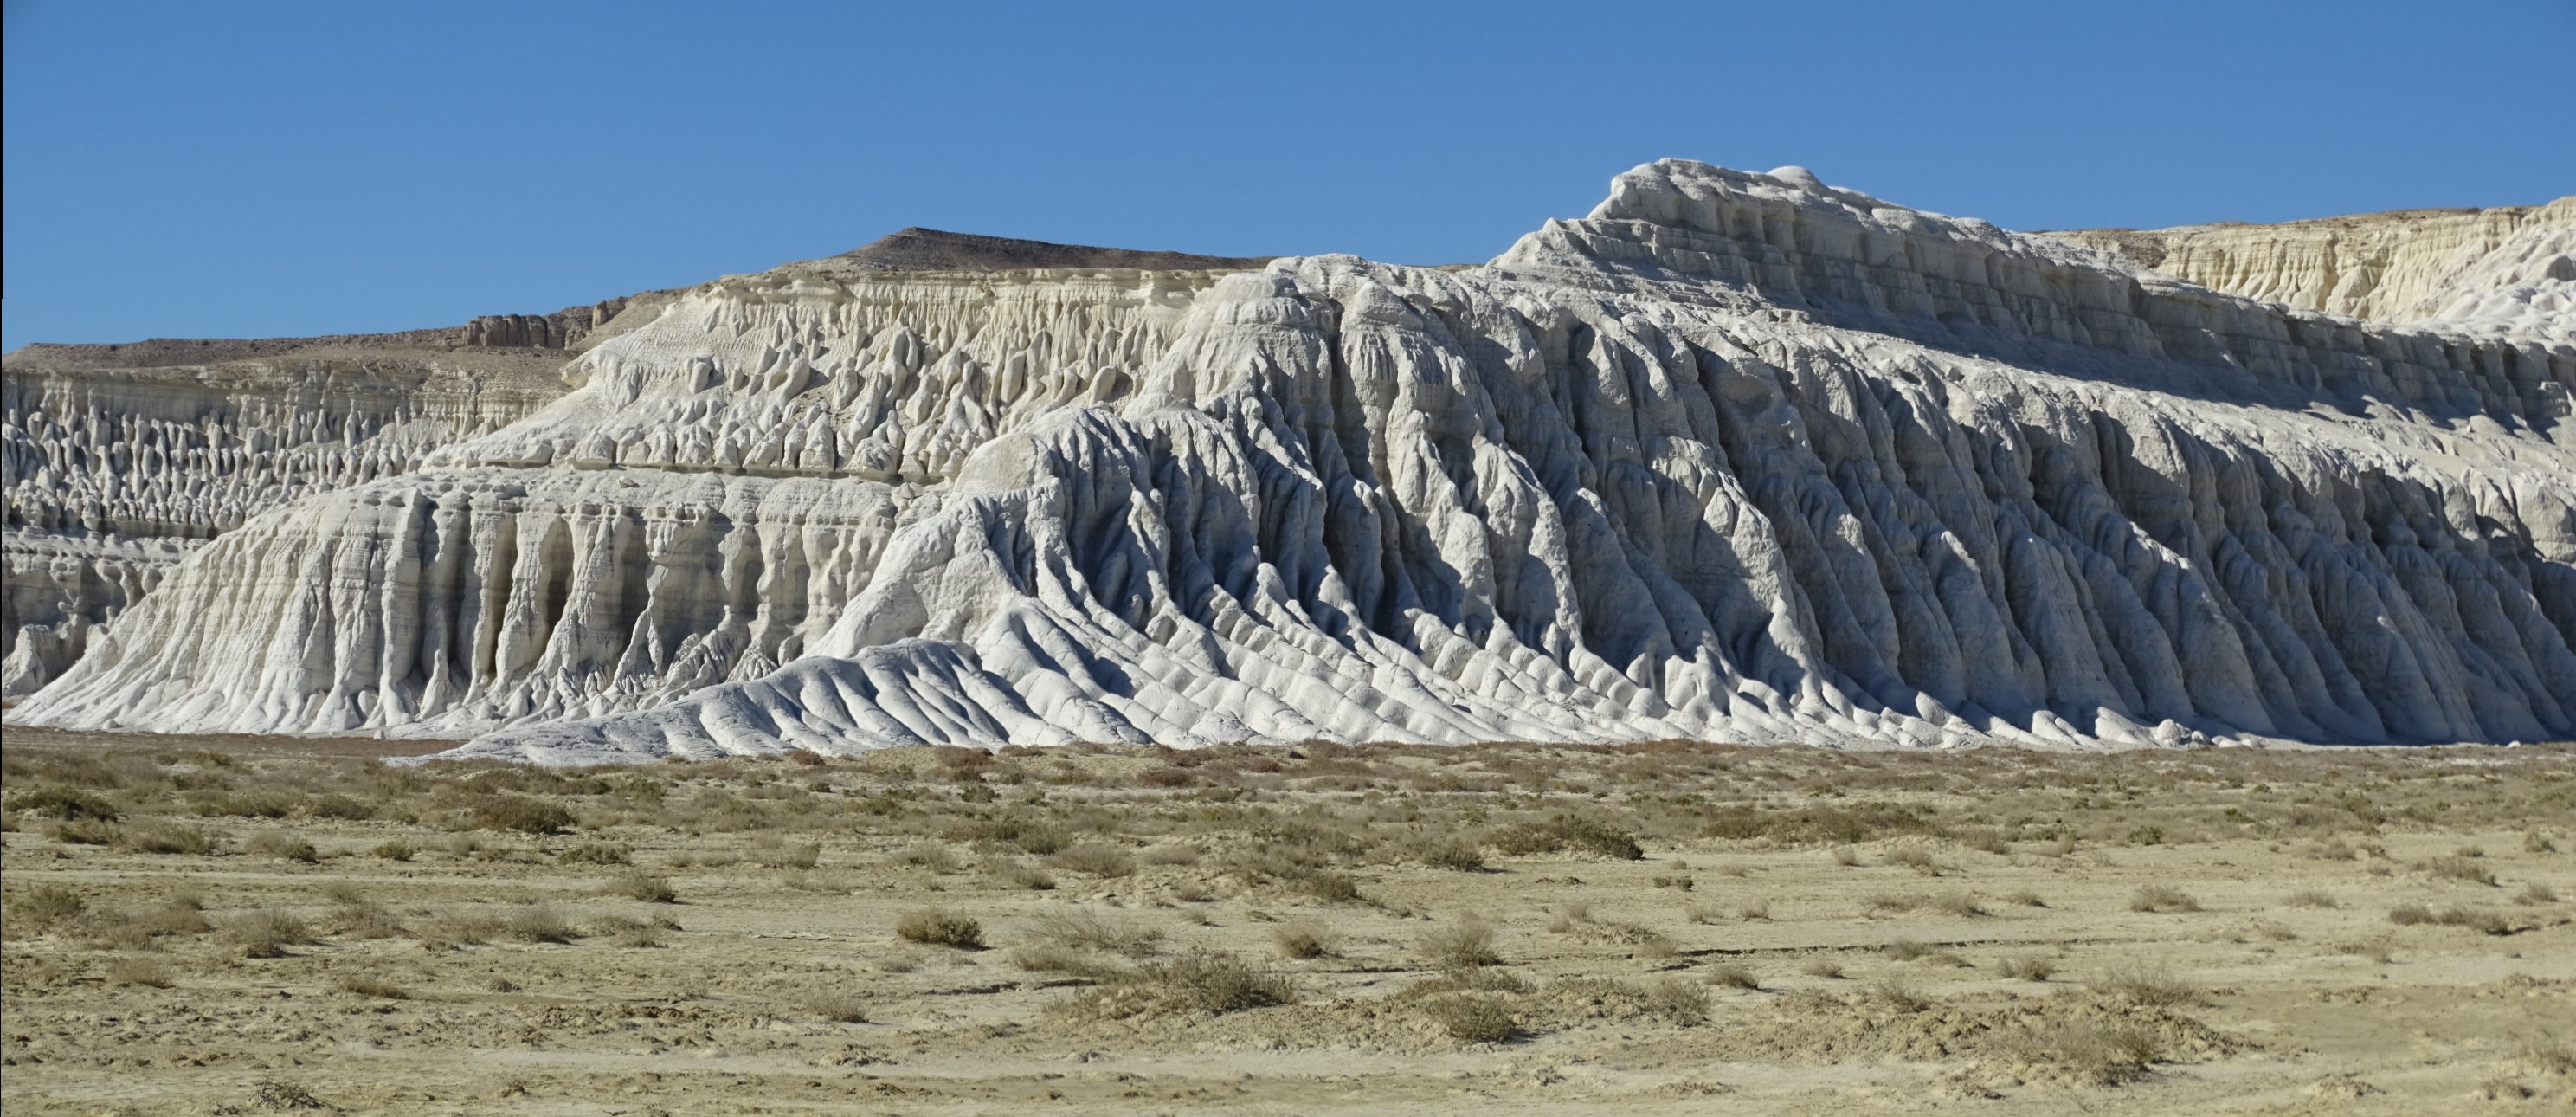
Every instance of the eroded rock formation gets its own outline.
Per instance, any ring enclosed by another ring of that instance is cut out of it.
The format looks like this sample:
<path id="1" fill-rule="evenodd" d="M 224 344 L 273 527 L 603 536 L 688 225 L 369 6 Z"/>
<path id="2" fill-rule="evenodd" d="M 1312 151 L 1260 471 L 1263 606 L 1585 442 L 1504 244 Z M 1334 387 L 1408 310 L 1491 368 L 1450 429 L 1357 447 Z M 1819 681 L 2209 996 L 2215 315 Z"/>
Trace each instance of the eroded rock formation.
<path id="1" fill-rule="evenodd" d="M 2544 205 L 2473 210 L 2421 210 L 2355 215 L 2267 225 L 2225 223 L 2154 230 L 2101 229 L 2048 233 L 2071 242 L 2120 253 L 2144 266 L 2224 292 L 2357 318 L 2394 321 L 2447 319 L 2463 326 L 2482 323 L 2564 331 L 2576 317 L 2576 196 Z"/>
<path id="2" fill-rule="evenodd" d="M 931 742 L 1702 738 L 1854 744 L 2181 744 L 2215 737 L 2359 742 L 2563 738 L 2576 733 L 2576 351 L 2561 321 L 2441 319 L 2403 327 L 2266 304 L 2159 275 L 2117 256 L 1889 205 L 1787 168 L 1766 176 L 1667 161 L 1629 171 L 1589 218 L 1550 223 L 1483 268 L 1429 271 L 1332 256 L 1155 270 L 1104 265 L 905 273 L 817 261 L 698 287 L 571 362 L 575 390 L 522 419 L 427 452 L 415 468 L 277 506 L 196 551 L 14 717 L 63 726 L 477 736 L 467 750 L 551 760 Z"/>

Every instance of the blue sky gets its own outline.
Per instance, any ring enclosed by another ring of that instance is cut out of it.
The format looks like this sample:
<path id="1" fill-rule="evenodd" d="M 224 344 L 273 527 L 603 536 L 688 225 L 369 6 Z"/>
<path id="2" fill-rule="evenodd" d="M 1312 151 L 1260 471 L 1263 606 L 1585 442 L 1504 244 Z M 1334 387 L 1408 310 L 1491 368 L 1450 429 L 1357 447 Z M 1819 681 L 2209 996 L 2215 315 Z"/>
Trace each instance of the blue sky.
<path id="1" fill-rule="evenodd" d="M 1483 260 L 1550 216 L 1580 216 L 1620 169 L 1668 155 L 1757 170 L 1793 162 L 1893 201 L 2022 228 L 2275 220 L 2392 208 L 2533 203 L 2576 190 L 2576 0 L 2384 2 L 1469 4 L 132 3 L 6 0 L 4 82 L 5 336 L 0 343 L 374 331 L 453 324 L 480 313 L 538 311 L 846 250 L 906 224 L 1064 241 L 1240 255 L 1342 251 L 1415 264 Z"/>

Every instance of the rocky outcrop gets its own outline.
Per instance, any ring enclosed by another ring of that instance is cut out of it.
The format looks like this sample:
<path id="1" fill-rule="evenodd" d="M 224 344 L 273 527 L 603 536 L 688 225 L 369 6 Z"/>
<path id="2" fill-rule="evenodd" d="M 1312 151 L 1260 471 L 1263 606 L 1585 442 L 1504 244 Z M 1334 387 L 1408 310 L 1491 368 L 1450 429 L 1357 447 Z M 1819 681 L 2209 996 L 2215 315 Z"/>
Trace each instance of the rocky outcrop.
<path id="1" fill-rule="evenodd" d="M 2220 291 L 2357 318 L 2394 321 L 2507 319 L 2523 329 L 2565 329 L 2576 313 L 2576 196 L 2542 205 L 2480 209 L 2398 211 L 2264 225 L 2225 223 L 2154 230 L 2094 229 L 2046 234 L 2074 243 L 2120 253 L 2143 266 Z"/>
<path id="2" fill-rule="evenodd" d="M 82 654 L 89 632 L 124 610 L 185 552 L 261 513 L 317 493 L 409 472 L 436 446 L 508 425 L 568 390 L 558 371 L 569 346 L 607 323 L 629 299 L 547 315 L 488 318 L 451 330 L 303 339 L 162 339 L 126 345 L 33 345 L 9 354 L 0 384 L 0 497 L 5 497 L 5 616 L 0 618 L 8 664 L 0 692 L 15 698 L 41 686 Z"/>
<path id="3" fill-rule="evenodd" d="M 2576 732 L 2576 346 L 2552 330 L 2365 323 L 2209 291 L 2094 250 L 1895 207 L 1786 168 L 1765 176 L 1669 161 L 1628 172 L 1589 218 L 1550 223 L 1483 268 L 1430 271 L 1339 257 L 1283 258 L 1258 269 L 839 270 L 811 263 L 705 285 L 571 363 L 576 390 L 520 421 L 431 451 L 417 468 L 278 507 L 196 551 L 17 717 L 64 726 L 479 735 L 467 751 L 557 760 L 941 742 L 1702 738 L 1852 744 L 2182 744 L 2218 738 L 2372 742 L 2562 738 Z"/>

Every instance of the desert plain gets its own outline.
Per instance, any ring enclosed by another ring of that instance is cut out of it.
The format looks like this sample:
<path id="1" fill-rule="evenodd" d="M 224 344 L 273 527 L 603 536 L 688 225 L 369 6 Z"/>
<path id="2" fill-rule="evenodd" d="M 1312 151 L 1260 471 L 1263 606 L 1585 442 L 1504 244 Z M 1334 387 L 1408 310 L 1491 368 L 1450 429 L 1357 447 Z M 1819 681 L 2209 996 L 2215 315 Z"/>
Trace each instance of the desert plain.
<path id="1" fill-rule="evenodd" d="M 2500 1113 L 2576 1102 L 2576 752 L 2568 746 L 2385 749 L 1873 752 L 1719 745 L 921 749 L 572 769 L 418 759 L 436 743 L 69 733 L 14 727 L 7 732 L 0 1100 L 11 1114 L 344 1112 L 421 1114 L 1586 1113 Z"/>

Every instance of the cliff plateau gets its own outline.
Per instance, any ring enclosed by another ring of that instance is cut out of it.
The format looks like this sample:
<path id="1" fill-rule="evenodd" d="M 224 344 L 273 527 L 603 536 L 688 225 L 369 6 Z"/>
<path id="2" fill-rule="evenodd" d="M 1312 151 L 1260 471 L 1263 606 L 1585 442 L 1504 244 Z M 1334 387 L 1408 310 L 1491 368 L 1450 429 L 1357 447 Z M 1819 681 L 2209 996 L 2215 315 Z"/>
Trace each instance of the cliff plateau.
<path id="1" fill-rule="evenodd" d="M 2069 747 L 2245 741 L 2416 742 L 2576 737 L 2576 343 L 2554 289 L 2571 267 L 2556 225 L 2511 222 L 2455 281 L 2394 283 L 2370 297 L 2437 309 L 2403 325 L 2255 301 L 2074 243 L 1901 208 L 1787 168 L 1761 175 L 1669 160 L 1627 171 L 1588 218 L 1551 222 L 1481 268 L 1420 270 L 1341 256 L 1246 260 L 944 253 L 829 258 L 716 281 L 624 312 L 563 367 L 570 390 L 503 415 L 411 387 L 407 414 L 446 415 L 381 468 L 341 466 L 332 486 L 282 494 L 176 561 L 10 719 L 66 727 L 471 737 L 463 752 L 557 761 L 938 743 L 1689 738 L 1945 747 L 2003 740 Z M 11 457 L 12 523 L 56 539 L 72 522 L 18 516 L 32 456 Z M 35 455 L 76 435 L 36 434 L 11 395 L 11 454 Z M 169 491 L 201 483 L 191 456 Z"/>

